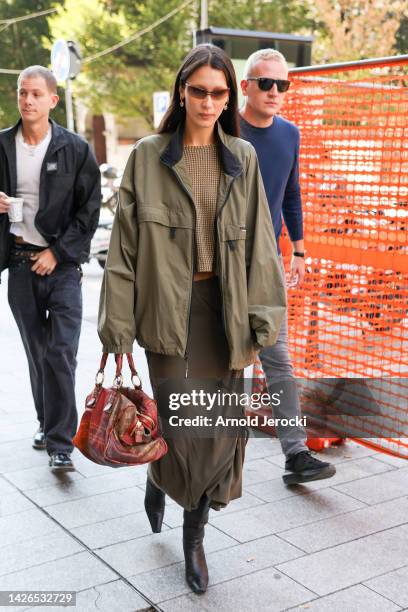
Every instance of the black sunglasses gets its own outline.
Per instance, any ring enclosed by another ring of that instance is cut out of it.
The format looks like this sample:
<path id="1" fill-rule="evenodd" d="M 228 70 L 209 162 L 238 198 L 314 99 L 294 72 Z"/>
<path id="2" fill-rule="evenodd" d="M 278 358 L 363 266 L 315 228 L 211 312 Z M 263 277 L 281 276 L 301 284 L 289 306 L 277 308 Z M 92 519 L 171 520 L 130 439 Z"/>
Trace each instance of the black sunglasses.
<path id="1" fill-rule="evenodd" d="M 257 81 L 259 89 L 263 91 L 270 91 L 275 83 L 276 84 L 278 92 L 281 93 L 288 91 L 290 84 L 289 80 L 276 79 L 260 77 L 247 77 L 246 81 Z"/>

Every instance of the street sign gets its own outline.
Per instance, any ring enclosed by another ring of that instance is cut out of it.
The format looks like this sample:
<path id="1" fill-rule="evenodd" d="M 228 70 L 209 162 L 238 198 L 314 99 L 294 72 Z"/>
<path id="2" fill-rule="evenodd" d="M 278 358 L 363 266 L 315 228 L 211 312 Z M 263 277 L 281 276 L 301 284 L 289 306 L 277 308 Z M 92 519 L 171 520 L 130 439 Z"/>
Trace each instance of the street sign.
<path id="1" fill-rule="evenodd" d="M 169 106 L 170 100 L 170 95 L 168 91 L 153 92 L 153 104 L 154 124 L 154 128 L 158 128 L 163 117 L 167 110 Z"/>
<path id="2" fill-rule="evenodd" d="M 79 46 L 75 41 L 68 40 L 67 43 L 70 54 L 70 62 L 69 79 L 73 79 L 79 74 L 81 67 L 82 57 Z"/>
<path id="3" fill-rule="evenodd" d="M 54 44 L 51 51 L 51 63 L 52 71 L 55 77 L 59 83 L 65 81 L 69 78 L 70 68 L 70 51 L 67 43 L 65 40 L 59 39 Z"/>
<path id="4" fill-rule="evenodd" d="M 75 78 L 80 71 L 81 65 L 81 56 L 79 46 L 73 41 L 66 41 L 62 39 L 58 39 L 54 44 L 51 51 L 51 69 L 56 78 L 59 83 L 71 79 Z"/>
<path id="5" fill-rule="evenodd" d="M 58 83 L 65 82 L 65 95 L 66 103 L 67 125 L 68 129 L 73 131 L 74 127 L 74 121 L 72 103 L 71 79 L 75 78 L 80 71 L 81 65 L 81 56 L 79 46 L 73 41 L 67 41 L 60 39 L 53 44 L 51 52 L 51 65 L 52 71 Z"/>

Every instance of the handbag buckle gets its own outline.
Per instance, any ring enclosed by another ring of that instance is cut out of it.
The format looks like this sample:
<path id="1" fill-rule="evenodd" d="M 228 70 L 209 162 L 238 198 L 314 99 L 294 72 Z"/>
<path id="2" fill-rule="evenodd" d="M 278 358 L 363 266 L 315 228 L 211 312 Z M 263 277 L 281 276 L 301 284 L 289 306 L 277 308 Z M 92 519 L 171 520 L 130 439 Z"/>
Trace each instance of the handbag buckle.
<path id="1" fill-rule="evenodd" d="M 138 374 L 136 373 L 137 374 L 132 374 L 131 379 L 131 381 L 135 389 L 139 389 L 139 391 L 142 387 L 142 383 L 140 378 Z"/>
<path id="2" fill-rule="evenodd" d="M 104 374 L 103 370 L 99 370 L 96 375 L 95 378 L 95 385 L 99 387 L 102 386 L 102 385 L 104 381 Z"/>
<path id="3" fill-rule="evenodd" d="M 116 375 L 113 382 L 113 387 L 117 389 L 121 388 L 123 384 L 123 377 L 121 373 L 117 375 Z"/>

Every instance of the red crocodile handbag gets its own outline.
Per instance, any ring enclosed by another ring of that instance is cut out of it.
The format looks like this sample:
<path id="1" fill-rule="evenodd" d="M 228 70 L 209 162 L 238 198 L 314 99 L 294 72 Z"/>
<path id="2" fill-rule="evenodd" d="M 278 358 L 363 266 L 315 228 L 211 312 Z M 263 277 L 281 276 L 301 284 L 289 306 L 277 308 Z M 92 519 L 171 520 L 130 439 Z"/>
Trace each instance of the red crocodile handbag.
<path id="1" fill-rule="evenodd" d="M 167 445 L 161 434 L 158 422 L 157 405 L 142 389 L 141 381 L 135 368 L 132 355 L 128 352 L 126 355 L 131 373 L 133 388 L 123 387 L 122 367 L 123 355 L 115 355 L 116 365 L 116 373 L 113 386 L 109 388 L 103 388 L 104 370 L 109 353 L 103 353 L 99 369 L 96 376 L 94 390 L 86 397 L 85 408 L 78 431 L 73 439 L 73 443 L 87 458 L 96 463 L 113 467 L 121 467 L 149 463 L 160 459 L 167 451 Z"/>

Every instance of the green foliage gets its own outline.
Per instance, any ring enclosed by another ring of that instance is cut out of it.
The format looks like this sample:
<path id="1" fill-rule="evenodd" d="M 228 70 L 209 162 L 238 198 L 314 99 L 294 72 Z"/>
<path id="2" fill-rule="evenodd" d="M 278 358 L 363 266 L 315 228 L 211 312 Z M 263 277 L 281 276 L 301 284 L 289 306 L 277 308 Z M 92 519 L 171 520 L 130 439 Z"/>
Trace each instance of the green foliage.
<path id="1" fill-rule="evenodd" d="M 400 26 L 397 32 L 396 37 L 396 49 L 399 54 L 408 54 L 408 17 L 404 16 L 400 23 Z"/>
<path id="2" fill-rule="evenodd" d="M 192 45 L 192 34 L 199 21 L 197 9 L 199 3 L 194 2 L 165 22 L 136 40 L 107 55 L 89 63 L 84 63 L 82 70 L 74 85 L 74 92 L 96 113 L 109 111 L 120 117 L 140 116 L 152 123 L 152 95 L 154 91 L 171 89 L 175 74 L 182 60 Z M 85 59 L 111 46 L 148 26 L 181 4 L 181 0 L 131 2 L 127 0 L 65 0 L 65 11 L 49 18 L 50 28 L 54 38 L 75 39 L 80 45 Z M 273 0 L 267 3 L 260 0 L 209 0 L 209 21 L 212 25 L 240 29 L 255 29 L 275 31 L 307 31 L 308 24 L 306 0 Z"/>
<path id="3" fill-rule="evenodd" d="M 398 32 L 402 27 L 406 10 L 406 0 L 388 0 L 384 2 L 353 0 L 314 0 L 310 10 L 316 21 L 314 52 L 314 59 L 321 63 L 329 63 L 389 56 L 397 52 Z"/>
<path id="4" fill-rule="evenodd" d="M 177 68 L 182 58 L 191 46 L 191 19 L 192 9 L 189 7 L 147 34 L 111 53 L 88 63 L 84 62 L 81 72 L 74 84 L 74 91 L 92 110 L 96 114 L 109 111 L 115 114 L 119 120 L 123 117 L 141 116 L 151 123 L 152 119 L 152 95 L 155 90 L 170 89 Z M 149 0 L 144 3 L 117 2 L 102 0 L 66 0 L 64 11 L 49 19 L 52 34 L 56 38 L 75 39 L 80 45 L 82 54 L 85 60 L 148 26 L 174 8 L 180 6 L 180 0 L 169 0 L 165 3 Z"/>
<path id="5" fill-rule="evenodd" d="M 309 17 L 309 5 L 308 0 L 272 0 L 265 2 L 261 0 L 209 0 L 209 22 L 212 26 L 238 29 L 276 32 L 294 34 L 310 33 L 310 29 L 313 25 L 313 21 Z"/>
<path id="6" fill-rule="evenodd" d="M 78 41 L 85 61 L 80 73 L 73 85 L 74 94 L 95 114 L 110 112 L 119 120 L 126 117 L 142 117 L 152 124 L 152 92 L 159 90 L 170 90 L 181 61 L 192 45 L 192 33 L 199 23 L 199 0 L 195 1 L 165 22 L 136 40 L 98 59 L 87 62 L 94 55 L 140 31 L 179 6 L 183 0 L 66 0 L 60 3 L 53 0 L 0 0 L 0 19 L 22 15 L 56 6 L 60 9 L 58 13 L 10 26 L 1 32 L 0 46 L 3 68 L 21 68 L 34 63 L 49 65 L 51 48 L 54 40 L 60 38 Z M 209 22 L 212 26 L 303 34 L 315 33 L 318 37 L 315 44 L 315 58 L 333 61 L 341 58 L 339 48 L 353 46 L 343 44 L 345 39 L 337 24 L 336 13 L 329 9 L 333 0 L 208 0 Z M 17 117 L 15 98 L 15 76 L 0 75 L 0 126 L 10 125 Z M 402 21 L 397 37 L 398 49 L 406 51 L 407 29 L 406 19 Z M 382 30 L 371 20 L 369 26 L 373 31 Z M 62 101 L 57 112 L 61 116 L 65 108 Z M 358 56 L 362 49 L 353 49 L 349 51 Z"/>
<path id="7" fill-rule="evenodd" d="M 50 53 L 41 44 L 41 38 L 49 38 L 50 34 L 46 16 L 13 24 L 7 27 L 0 25 L 0 67 L 3 68 L 20 70 L 30 65 L 37 64 L 49 66 L 50 60 Z M 17 75 L 10 75 L 0 74 L 0 128 L 4 128 L 16 122 L 19 116 L 16 101 L 16 87 Z M 50 0 L 1 0 L 0 5 L 0 20 L 9 19 L 52 8 L 54 3 Z M 64 101 L 62 100 L 57 108 L 53 113 L 53 117 L 64 124 Z"/>

